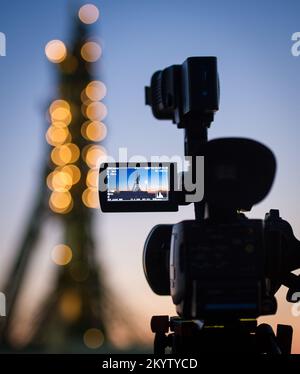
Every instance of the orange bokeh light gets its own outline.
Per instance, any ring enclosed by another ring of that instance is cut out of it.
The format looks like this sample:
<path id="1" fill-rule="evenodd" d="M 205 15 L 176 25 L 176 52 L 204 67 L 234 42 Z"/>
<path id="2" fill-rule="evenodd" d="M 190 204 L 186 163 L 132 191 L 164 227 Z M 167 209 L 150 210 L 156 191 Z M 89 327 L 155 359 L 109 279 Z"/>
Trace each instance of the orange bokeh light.
<path id="1" fill-rule="evenodd" d="M 53 191 L 50 196 L 49 203 L 50 209 L 57 213 L 67 213 L 72 209 L 73 203 L 72 197 L 69 191 L 60 192 L 58 191 Z"/>
<path id="2" fill-rule="evenodd" d="M 49 109 L 50 115 L 55 109 L 60 108 L 64 108 L 69 111 L 70 111 L 70 107 L 69 103 L 65 100 L 57 99 L 59 100 L 54 100 L 50 105 Z"/>
<path id="3" fill-rule="evenodd" d="M 57 123 L 56 127 L 65 127 L 69 125 L 72 119 L 72 116 L 70 106 L 68 102 L 64 100 L 56 100 L 51 103 L 51 104 L 49 108 L 49 112 L 51 120 L 53 123 Z M 62 126 L 64 122 L 65 126 Z"/>
<path id="4" fill-rule="evenodd" d="M 89 187 L 97 188 L 98 186 L 98 179 L 99 173 L 98 169 L 90 169 L 87 174 L 86 181 L 86 185 Z"/>
<path id="5" fill-rule="evenodd" d="M 53 146 L 61 145 L 62 144 L 67 141 L 70 134 L 69 133 L 68 129 L 64 128 L 60 128 L 52 126 L 50 126 L 47 131 L 46 135 L 46 139 L 49 144 Z"/>
<path id="6" fill-rule="evenodd" d="M 73 182 L 72 175 L 71 175 L 62 168 L 58 168 L 48 175 L 47 180 L 47 184 L 49 188 L 53 191 L 62 192 L 68 191 L 72 186 Z"/>
<path id="7" fill-rule="evenodd" d="M 95 5 L 91 4 L 84 4 L 79 10 L 78 14 L 79 18 L 83 23 L 88 24 L 92 24 L 96 22 L 98 20 L 99 16 L 99 10 Z"/>
<path id="8" fill-rule="evenodd" d="M 82 103 L 87 105 L 92 101 L 87 97 L 86 93 L 86 89 L 83 89 L 80 96 L 81 100 Z"/>
<path id="9" fill-rule="evenodd" d="M 54 247 L 51 254 L 51 257 L 53 261 L 56 265 L 63 266 L 67 265 L 72 259 L 72 251 L 70 247 L 64 244 L 59 244 Z"/>
<path id="10" fill-rule="evenodd" d="M 56 128 L 64 128 L 68 126 L 68 123 L 67 122 L 59 121 L 54 121 L 51 123 L 51 127 L 52 126 Z"/>
<path id="11" fill-rule="evenodd" d="M 82 200 L 85 206 L 89 207 L 90 208 L 94 208 L 96 209 L 100 207 L 98 192 L 99 191 L 95 188 L 89 187 L 86 189 L 85 189 L 82 195 Z"/>
<path id="12" fill-rule="evenodd" d="M 103 99 L 106 95 L 107 91 L 107 89 L 104 83 L 100 81 L 91 81 L 87 86 L 85 91 L 88 98 L 92 101 L 99 101 Z"/>
<path id="13" fill-rule="evenodd" d="M 81 173 L 79 168 L 77 166 L 73 165 L 67 165 L 62 168 L 62 171 L 68 174 L 69 174 L 72 179 L 72 185 L 73 185 L 78 183 L 81 177 Z"/>
<path id="14" fill-rule="evenodd" d="M 53 163 L 59 166 L 61 166 L 65 165 L 69 163 L 73 163 L 77 161 L 80 155 L 80 151 L 78 147 L 78 146 L 73 143 L 69 143 L 58 147 L 56 147 L 52 150 L 51 155 L 51 159 Z"/>
<path id="15" fill-rule="evenodd" d="M 63 61 L 66 58 L 67 54 L 67 49 L 65 45 L 62 41 L 58 40 L 53 40 L 49 42 L 48 42 L 45 48 L 45 53 L 49 61 L 53 62 L 54 63 L 59 63 Z"/>
<path id="16" fill-rule="evenodd" d="M 88 62 L 94 62 L 98 60 L 101 56 L 102 52 L 102 48 L 101 47 L 98 43 L 91 41 L 89 41 L 84 44 L 81 49 L 81 55 L 84 60 Z"/>
<path id="17" fill-rule="evenodd" d="M 83 149 L 82 153 L 82 157 L 83 159 L 90 168 L 94 168 L 99 167 L 100 163 L 104 162 L 106 158 L 107 153 L 104 147 L 97 145 L 88 145 Z"/>
<path id="18" fill-rule="evenodd" d="M 91 120 L 92 121 L 100 121 L 104 119 L 107 115 L 107 107 L 101 102 L 91 102 L 86 108 L 85 114 L 87 118 Z"/>
<path id="19" fill-rule="evenodd" d="M 83 337 L 84 343 L 87 347 L 91 349 L 95 349 L 99 348 L 103 345 L 104 341 L 104 336 L 102 332 L 99 329 L 95 328 L 90 328 L 85 332 Z"/>
<path id="20" fill-rule="evenodd" d="M 87 121 L 82 125 L 81 129 L 81 133 L 84 138 L 88 140 L 95 141 L 99 141 L 103 140 L 106 136 L 107 132 L 106 126 L 102 122 L 96 121 Z"/>

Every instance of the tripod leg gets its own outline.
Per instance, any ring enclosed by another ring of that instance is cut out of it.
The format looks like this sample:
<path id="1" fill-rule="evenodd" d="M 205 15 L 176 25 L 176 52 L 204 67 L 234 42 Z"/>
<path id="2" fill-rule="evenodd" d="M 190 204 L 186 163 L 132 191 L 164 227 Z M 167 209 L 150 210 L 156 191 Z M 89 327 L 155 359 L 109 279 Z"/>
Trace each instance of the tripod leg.
<path id="1" fill-rule="evenodd" d="M 282 352 L 277 342 L 277 340 L 273 330 L 271 326 L 267 324 L 262 324 L 257 327 L 256 332 L 257 345 L 258 349 L 258 353 L 266 353 L 281 354 Z"/>
<path id="2" fill-rule="evenodd" d="M 293 334 L 293 330 L 292 326 L 278 324 L 277 327 L 276 338 L 282 352 L 282 354 L 286 354 L 287 355 L 291 353 L 292 340 Z"/>
<path id="3" fill-rule="evenodd" d="M 164 355 L 165 353 L 165 349 L 167 345 L 167 338 L 165 334 L 160 333 L 156 333 L 155 335 L 154 342 L 154 354 L 160 355 Z"/>
<path id="4" fill-rule="evenodd" d="M 155 332 L 154 345 L 154 354 L 158 354 L 163 355 L 165 354 L 165 348 L 167 347 L 168 343 L 168 339 L 166 335 L 166 334 L 169 330 L 169 317 L 167 316 L 153 316 L 151 320 L 151 329 L 154 334 Z"/>

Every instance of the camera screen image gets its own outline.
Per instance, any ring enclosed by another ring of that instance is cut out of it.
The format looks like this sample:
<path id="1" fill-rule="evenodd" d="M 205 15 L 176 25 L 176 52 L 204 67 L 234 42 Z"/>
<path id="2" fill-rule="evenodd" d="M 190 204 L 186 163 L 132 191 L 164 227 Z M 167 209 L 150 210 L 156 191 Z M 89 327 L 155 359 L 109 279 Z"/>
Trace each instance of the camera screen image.
<path id="1" fill-rule="evenodd" d="M 169 201 L 169 191 L 170 187 L 169 178 L 169 168 L 165 166 L 139 166 L 135 167 L 107 167 L 107 202 L 130 201 Z"/>

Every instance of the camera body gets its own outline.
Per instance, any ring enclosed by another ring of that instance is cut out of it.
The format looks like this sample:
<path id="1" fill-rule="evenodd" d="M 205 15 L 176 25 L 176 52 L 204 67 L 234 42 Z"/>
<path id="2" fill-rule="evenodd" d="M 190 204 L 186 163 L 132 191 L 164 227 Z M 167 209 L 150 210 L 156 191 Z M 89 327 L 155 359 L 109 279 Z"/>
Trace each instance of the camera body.
<path id="1" fill-rule="evenodd" d="M 274 285 L 268 275 L 267 255 L 269 244 L 266 240 L 265 221 L 257 219 L 248 219 L 241 213 L 235 222 L 225 223 L 215 223 L 208 219 L 198 222 L 194 220 L 188 220 L 172 225 L 157 225 L 148 236 L 144 249 L 144 269 L 149 284 L 153 291 L 160 295 L 171 295 L 178 315 L 186 319 L 202 319 L 207 321 L 220 323 L 237 318 L 256 318 L 262 315 L 276 313 L 276 300 L 274 296 Z"/>
<path id="2" fill-rule="evenodd" d="M 286 297 L 288 302 L 295 302 L 293 296 L 299 289 L 299 277 L 289 272 L 300 268 L 300 243 L 294 235 L 292 228 L 289 223 L 281 218 L 278 210 L 271 209 L 266 215 L 264 220 L 254 219 L 249 219 L 242 213 L 238 213 L 234 219 L 225 220 L 205 219 L 201 221 L 191 220 L 183 221 L 173 225 L 156 225 L 149 234 L 144 247 L 143 261 L 146 278 L 153 292 L 159 295 L 171 295 L 178 315 L 185 319 L 197 319 L 204 320 L 209 323 L 219 323 L 224 324 L 235 319 L 247 319 L 276 313 L 277 305 L 275 294 L 282 284 L 290 288 Z"/>
<path id="3" fill-rule="evenodd" d="M 178 314 L 187 319 L 199 319 L 219 321 L 236 318 L 254 318 L 264 314 L 269 314 L 276 311 L 276 300 L 272 310 L 263 311 L 263 306 L 266 299 L 270 300 L 269 290 L 267 289 L 264 262 L 266 254 L 263 232 L 263 225 L 261 220 L 252 220 L 243 219 L 234 223 L 219 223 L 215 224 L 206 220 L 201 222 L 193 221 L 184 221 L 173 226 L 170 256 L 170 292 Z"/>

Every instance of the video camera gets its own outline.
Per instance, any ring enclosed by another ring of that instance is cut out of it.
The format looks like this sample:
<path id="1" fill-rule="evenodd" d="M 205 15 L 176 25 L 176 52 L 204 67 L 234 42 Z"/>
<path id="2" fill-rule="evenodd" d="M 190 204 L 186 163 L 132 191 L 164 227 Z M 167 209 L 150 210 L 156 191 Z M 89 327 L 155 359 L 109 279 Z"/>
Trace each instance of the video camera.
<path id="1" fill-rule="evenodd" d="M 192 336 L 198 340 L 207 335 L 205 328 L 222 325 L 227 332 L 229 327 L 238 332 L 230 335 L 238 339 L 242 336 L 245 347 L 253 346 L 252 337 L 256 335 L 256 349 L 261 352 L 290 352 L 292 332 L 290 327 L 280 325 L 276 336 L 271 332 L 260 334 L 255 319 L 260 316 L 277 313 L 275 294 L 281 285 L 288 287 L 287 301 L 297 302 L 293 295 L 300 290 L 300 277 L 291 272 L 300 268 L 300 243 L 295 237 L 289 223 L 281 218 L 278 210 L 270 210 L 264 220 L 247 218 L 244 213 L 266 197 L 272 186 L 276 169 L 276 160 L 271 150 L 259 142 L 243 138 L 226 138 L 207 141 L 207 131 L 219 106 L 219 83 L 216 57 L 190 57 L 181 65 L 173 65 L 152 75 L 151 87 L 146 87 L 146 104 L 151 106 L 154 118 L 171 120 L 185 131 L 185 156 L 190 158 L 189 168 L 178 177 L 175 164 L 169 163 L 103 164 L 100 169 L 99 186 L 101 209 L 106 212 L 139 211 L 173 211 L 188 201 L 184 182 L 189 174 L 194 182 L 199 172 L 203 172 L 204 195 L 194 203 L 196 220 L 188 220 L 172 225 L 157 225 L 151 231 L 145 243 L 143 256 L 144 272 L 151 289 L 158 295 L 171 295 L 179 317 L 170 320 L 166 317 L 153 317 L 151 327 L 156 334 L 155 349 L 156 353 L 164 353 L 167 345 L 175 352 L 183 352 L 191 347 Z M 244 325 L 250 320 L 255 323 L 248 324 L 246 338 Z M 204 170 L 197 162 L 200 157 L 204 162 Z M 169 329 L 174 333 L 167 336 Z"/>

